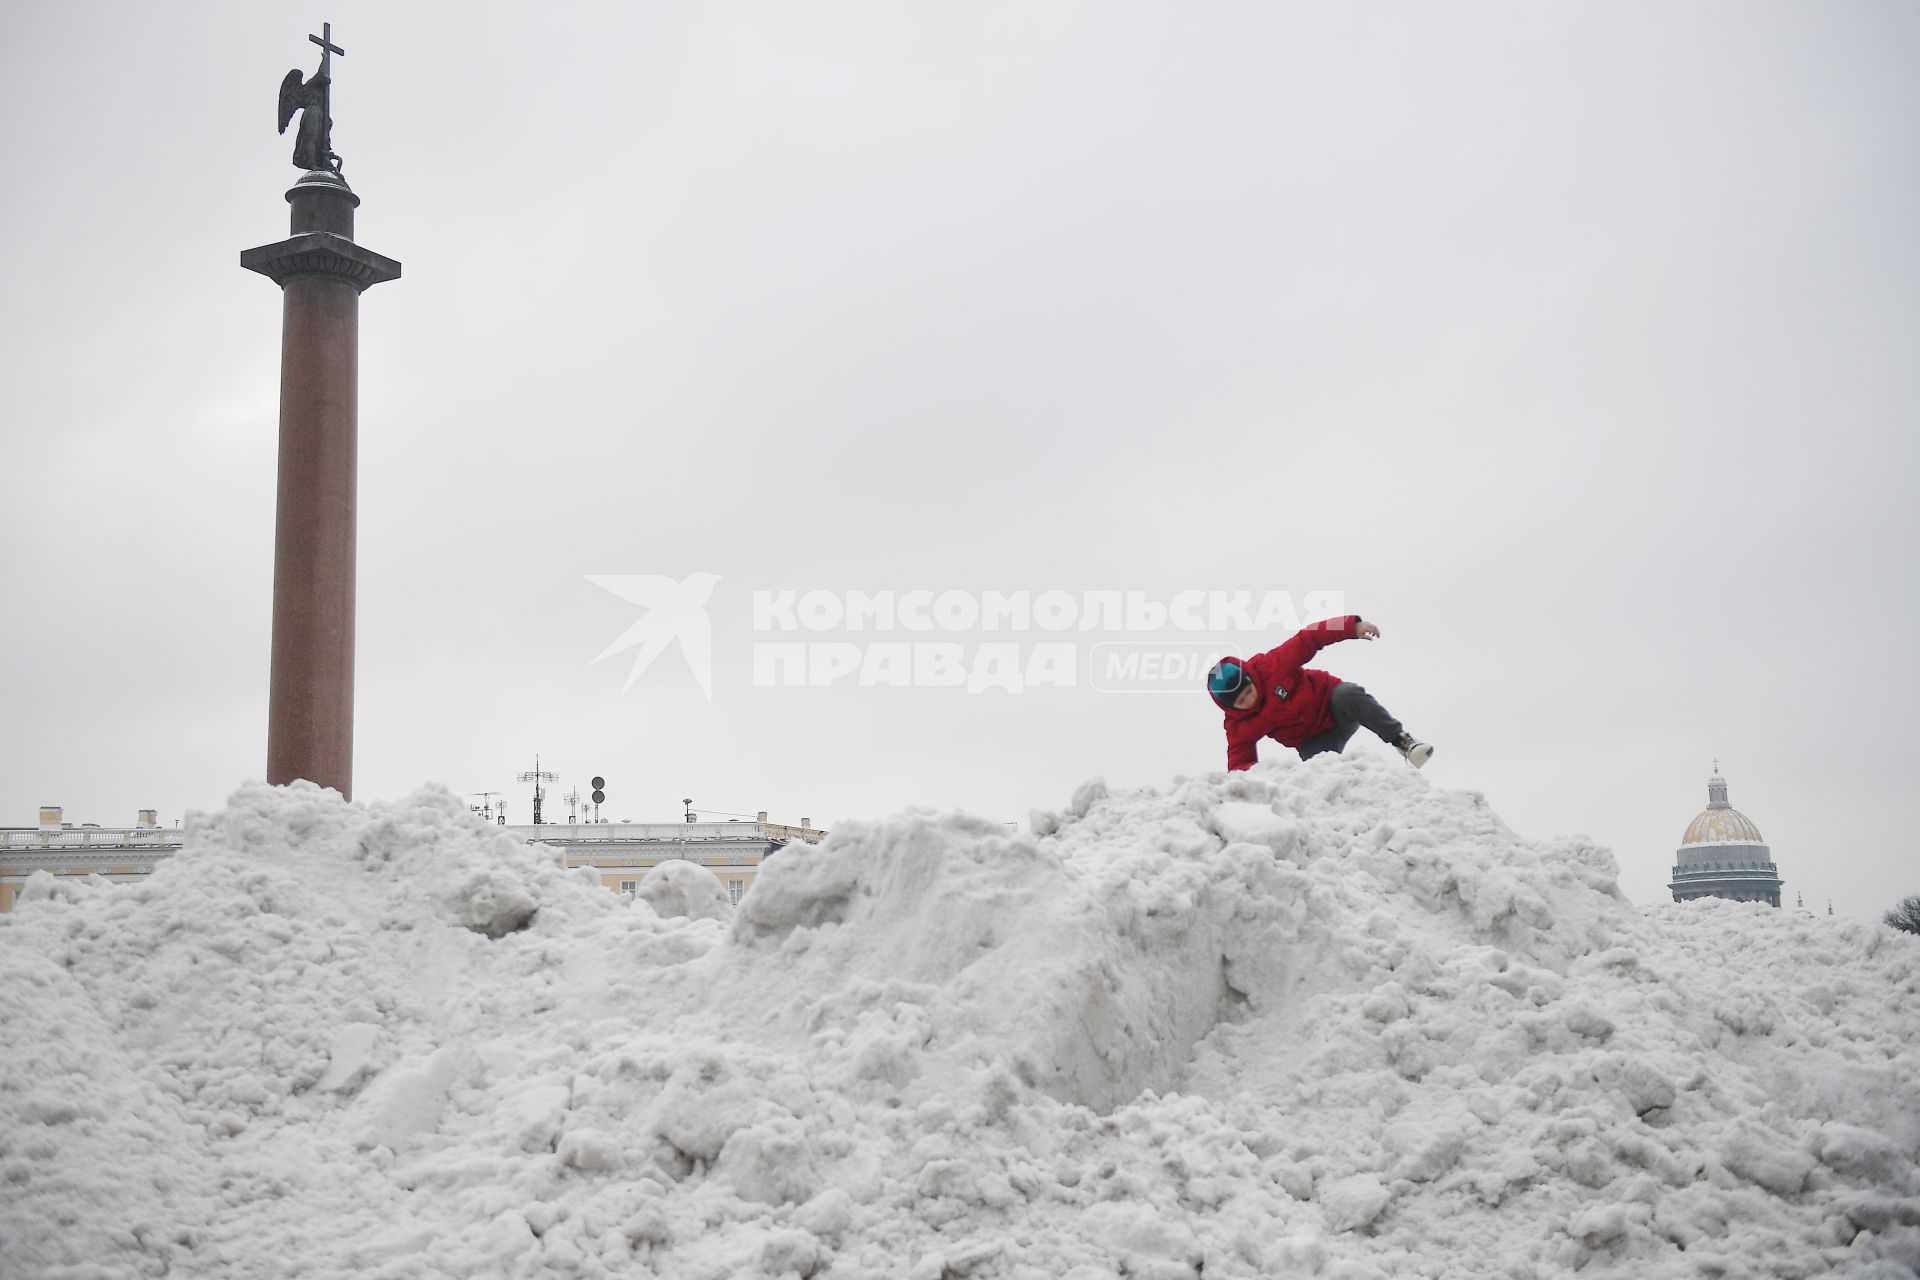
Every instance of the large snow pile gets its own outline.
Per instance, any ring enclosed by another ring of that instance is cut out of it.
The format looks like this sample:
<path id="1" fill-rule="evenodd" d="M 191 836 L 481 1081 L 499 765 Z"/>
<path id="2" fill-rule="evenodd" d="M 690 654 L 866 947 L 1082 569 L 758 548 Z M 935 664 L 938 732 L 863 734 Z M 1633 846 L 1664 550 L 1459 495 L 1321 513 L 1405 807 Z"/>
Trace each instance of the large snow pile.
<path id="1" fill-rule="evenodd" d="M 1728 903 L 1637 909 L 1620 897 L 1610 855 L 1580 840 L 1523 841 L 1472 794 L 1437 790 L 1394 758 L 1356 754 L 1114 796 L 1092 783 L 1027 835 L 967 817 L 916 811 L 777 853 L 736 912 L 679 865 L 627 900 L 477 822 L 443 789 L 363 806 L 311 788 L 245 788 L 144 884 L 122 887 L 38 879 L 0 932 L 0 1271 L 23 1277 L 801 1276 L 882 1279 L 1244 1276 L 1910 1276 L 1920 1264 L 1920 941 L 1881 928 Z"/>

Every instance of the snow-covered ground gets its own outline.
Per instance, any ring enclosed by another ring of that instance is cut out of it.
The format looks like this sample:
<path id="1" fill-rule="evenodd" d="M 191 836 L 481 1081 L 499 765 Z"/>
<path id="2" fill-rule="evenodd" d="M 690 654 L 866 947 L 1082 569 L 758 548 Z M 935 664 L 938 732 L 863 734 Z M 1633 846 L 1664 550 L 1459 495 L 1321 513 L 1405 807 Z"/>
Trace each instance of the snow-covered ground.
<path id="1" fill-rule="evenodd" d="M 631 902 L 479 823 L 444 789 L 354 806 L 312 788 L 245 787 L 146 882 L 127 887 L 36 880 L 0 930 L 0 1266 L 8 1277 L 816 1276 L 820 1278 L 1318 1276 L 1912 1276 L 1920 1260 L 1920 940 L 1876 927 L 1728 902 L 1638 909 L 1619 896 L 1611 855 L 1581 840 L 1526 841 L 1509 831 L 1476 794 L 1437 790 L 1394 758 L 1356 753 L 1114 796 L 1092 783 L 1027 835 L 969 817 L 915 811 L 780 853 L 736 911 L 674 863 Z"/>

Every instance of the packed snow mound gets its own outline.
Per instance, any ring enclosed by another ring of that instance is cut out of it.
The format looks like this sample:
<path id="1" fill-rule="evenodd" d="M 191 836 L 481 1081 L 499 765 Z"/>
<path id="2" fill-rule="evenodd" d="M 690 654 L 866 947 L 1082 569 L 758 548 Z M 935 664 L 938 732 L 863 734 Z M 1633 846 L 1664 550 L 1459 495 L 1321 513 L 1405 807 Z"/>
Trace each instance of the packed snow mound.
<path id="1" fill-rule="evenodd" d="M 1360 779 L 1379 785 L 1385 776 L 1344 769 L 1291 788 L 1253 777 L 1183 788 L 1171 795 L 1103 801 L 1100 787 L 1084 789 L 1067 815 L 1034 815 L 1040 842 L 984 820 L 917 814 L 877 824 L 845 823 L 824 847 L 774 865 L 743 904 L 731 936 L 741 952 L 730 1000 L 761 1004 L 770 1019 L 789 1009 L 810 1025 L 844 1023 L 882 987 L 881 1004 L 923 1009 L 933 1056 L 957 1056 L 966 1067 L 1005 1066 L 1025 1085 L 1104 1112 L 1144 1091 L 1176 1089 L 1198 1043 L 1223 1023 L 1296 1016 L 1305 997 L 1366 980 L 1385 948 L 1366 939 L 1396 927 L 1395 916 L 1437 917 L 1450 943 L 1469 939 L 1553 967 L 1604 943 L 1608 922 L 1631 911 L 1618 894 L 1612 857 L 1578 841 L 1535 851 L 1504 828 L 1477 797 L 1440 792 L 1394 774 L 1406 791 L 1392 817 L 1348 796 Z M 752 963 L 772 949 L 778 964 Z"/>
<path id="2" fill-rule="evenodd" d="M 1505 828 L 1479 795 L 1439 790 L 1396 759 L 1356 753 L 1115 795 L 1095 781 L 1025 834 L 967 816 L 913 811 L 775 854 L 737 911 L 677 863 L 631 900 L 476 821 L 443 789 L 364 806 L 312 788 L 244 788 L 149 879 L 131 887 L 38 879 L 0 929 L 0 1251 L 10 1275 L 886 1277 L 1335 1276 L 1911 1276 L 1920 1261 L 1920 941 L 1880 928 L 1726 902 L 1636 909 L 1619 895 L 1612 857 L 1584 840 L 1527 841 Z"/>

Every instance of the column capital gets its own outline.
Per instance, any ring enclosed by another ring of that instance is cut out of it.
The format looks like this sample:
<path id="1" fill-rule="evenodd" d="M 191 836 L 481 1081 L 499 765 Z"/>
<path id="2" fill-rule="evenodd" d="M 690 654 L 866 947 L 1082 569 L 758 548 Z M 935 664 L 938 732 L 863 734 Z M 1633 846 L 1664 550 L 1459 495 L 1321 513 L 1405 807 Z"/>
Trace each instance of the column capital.
<path id="1" fill-rule="evenodd" d="M 263 274 L 282 287 L 293 278 L 316 276 L 340 279 L 353 284 L 359 292 L 379 283 L 400 278 L 402 266 L 400 262 L 362 247 L 345 237 L 331 232 L 316 231 L 299 234 L 281 242 L 242 251 L 239 264 L 245 269 Z"/>

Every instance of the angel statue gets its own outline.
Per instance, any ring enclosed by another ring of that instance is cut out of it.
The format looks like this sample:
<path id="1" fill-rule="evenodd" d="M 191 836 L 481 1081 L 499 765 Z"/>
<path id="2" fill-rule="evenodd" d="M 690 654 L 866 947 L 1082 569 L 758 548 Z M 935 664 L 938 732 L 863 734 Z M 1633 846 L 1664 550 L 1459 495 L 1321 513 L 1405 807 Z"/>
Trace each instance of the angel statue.
<path id="1" fill-rule="evenodd" d="M 279 131 L 284 135 L 295 112 L 302 112 L 292 158 L 293 164 L 304 170 L 341 172 L 341 158 L 330 149 L 330 58 L 332 54 L 346 52 L 331 43 L 330 24 L 325 24 L 323 37 L 309 36 L 310 40 L 322 47 L 322 64 L 311 79 L 304 79 L 299 69 L 290 70 L 280 85 L 278 105 Z"/>

